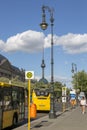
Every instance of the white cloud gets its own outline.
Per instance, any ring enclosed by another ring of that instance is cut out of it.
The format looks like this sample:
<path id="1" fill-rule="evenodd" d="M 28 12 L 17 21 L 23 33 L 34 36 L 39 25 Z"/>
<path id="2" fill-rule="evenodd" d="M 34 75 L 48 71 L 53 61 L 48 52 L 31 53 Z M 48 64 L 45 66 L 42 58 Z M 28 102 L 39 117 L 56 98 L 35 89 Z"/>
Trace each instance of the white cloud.
<path id="1" fill-rule="evenodd" d="M 46 38 L 45 36 L 42 32 L 38 32 L 30 30 L 27 31 L 26 31 L 22 33 L 20 33 L 14 36 L 8 38 L 6 42 L 5 42 L 1 40 L 0 41 L 0 50 L 2 50 L 6 52 L 7 52 L 24 51 L 29 53 L 41 51 L 42 49 L 43 44 L 45 48 L 49 48 L 51 44 L 50 45 L 51 41 L 51 36 L 49 33 Z M 61 36 L 54 35 L 53 39 L 55 47 L 56 46 L 61 46 L 63 50 L 67 53 L 75 54 L 78 53 L 82 53 L 87 52 L 87 34 L 76 34 L 68 33 L 68 34 Z"/>
<path id="2" fill-rule="evenodd" d="M 11 37 L 7 39 L 7 42 L 5 44 L 5 48 L 3 50 L 7 52 L 22 51 L 29 52 L 30 53 L 40 51 L 42 48 L 43 43 L 44 45 L 44 34 L 43 33 L 29 30 L 29 31 L 24 32 Z"/>
<path id="3" fill-rule="evenodd" d="M 59 45 L 62 46 L 63 50 L 67 52 L 68 53 L 74 54 L 75 53 L 80 53 L 87 52 L 87 34 L 74 34 L 71 33 L 61 36 L 60 37 L 55 35 L 54 38 L 54 43 L 55 45 Z"/>
<path id="4" fill-rule="evenodd" d="M 4 41 L 0 40 L 0 49 L 2 52 L 3 48 L 5 48 L 5 44 Z"/>

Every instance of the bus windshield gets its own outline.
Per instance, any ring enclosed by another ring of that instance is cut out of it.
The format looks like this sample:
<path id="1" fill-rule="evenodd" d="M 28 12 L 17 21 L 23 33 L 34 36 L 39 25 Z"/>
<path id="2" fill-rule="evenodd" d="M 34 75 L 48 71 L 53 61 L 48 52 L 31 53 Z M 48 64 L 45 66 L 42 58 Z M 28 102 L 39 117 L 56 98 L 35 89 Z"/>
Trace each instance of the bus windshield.
<path id="1" fill-rule="evenodd" d="M 45 90 L 35 90 L 36 96 L 48 96 L 49 94 L 49 92 Z"/>

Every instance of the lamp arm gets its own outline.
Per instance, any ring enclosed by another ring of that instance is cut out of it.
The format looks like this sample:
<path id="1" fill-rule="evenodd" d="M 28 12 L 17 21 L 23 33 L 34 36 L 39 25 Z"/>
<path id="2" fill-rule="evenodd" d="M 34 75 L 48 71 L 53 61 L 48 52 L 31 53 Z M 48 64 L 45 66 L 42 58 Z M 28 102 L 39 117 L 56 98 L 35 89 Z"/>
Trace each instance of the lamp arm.
<path id="1" fill-rule="evenodd" d="M 51 18 L 50 19 L 52 25 L 54 21 L 53 15 L 54 9 L 53 8 L 49 8 L 49 6 L 44 6 L 43 4 L 42 9 L 44 16 L 45 14 L 45 9 L 47 9 L 49 11 L 50 15 Z"/>

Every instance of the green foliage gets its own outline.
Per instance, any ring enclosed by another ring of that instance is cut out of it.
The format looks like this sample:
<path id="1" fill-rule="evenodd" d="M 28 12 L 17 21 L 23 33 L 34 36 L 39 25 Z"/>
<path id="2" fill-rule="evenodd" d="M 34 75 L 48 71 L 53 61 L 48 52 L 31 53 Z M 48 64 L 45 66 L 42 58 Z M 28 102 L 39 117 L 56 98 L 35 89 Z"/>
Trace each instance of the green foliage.
<path id="1" fill-rule="evenodd" d="M 26 83 L 19 80 L 18 80 L 17 76 L 16 78 L 12 78 L 10 81 L 8 78 L 4 77 L 0 77 L 0 82 L 12 83 L 13 84 L 20 85 L 26 88 Z"/>
<path id="2" fill-rule="evenodd" d="M 57 97 L 61 97 L 62 95 L 62 88 L 63 86 L 61 82 L 55 82 L 54 84 L 54 88 L 55 96 Z"/>
<path id="3" fill-rule="evenodd" d="M 45 84 L 42 82 L 36 82 L 33 84 L 31 84 L 31 93 L 34 88 L 41 89 L 50 89 L 51 83 Z M 62 85 L 63 87 L 62 83 L 58 82 L 54 82 L 54 92 L 56 97 L 61 97 L 62 91 Z"/>
<path id="4" fill-rule="evenodd" d="M 78 74 L 73 74 L 75 75 L 71 78 L 73 78 L 72 85 L 73 83 L 73 88 L 78 89 L 80 89 L 80 91 L 87 91 L 87 74 L 83 69 L 82 71 L 77 73 Z"/>

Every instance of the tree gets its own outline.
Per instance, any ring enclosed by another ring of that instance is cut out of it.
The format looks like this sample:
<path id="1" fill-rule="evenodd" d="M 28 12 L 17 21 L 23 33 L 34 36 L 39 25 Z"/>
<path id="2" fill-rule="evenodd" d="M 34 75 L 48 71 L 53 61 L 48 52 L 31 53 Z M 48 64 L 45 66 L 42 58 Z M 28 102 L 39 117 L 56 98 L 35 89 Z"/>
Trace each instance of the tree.
<path id="1" fill-rule="evenodd" d="M 87 91 L 87 74 L 83 69 L 80 73 L 80 70 L 79 72 L 74 74 L 72 78 L 73 78 L 72 82 L 73 86 L 73 88 L 78 89 L 80 89 L 80 91 Z"/>
<path id="2" fill-rule="evenodd" d="M 55 83 L 54 81 L 54 92 L 56 97 L 61 97 L 62 95 L 62 88 L 63 86 L 61 82 L 56 81 Z"/>

